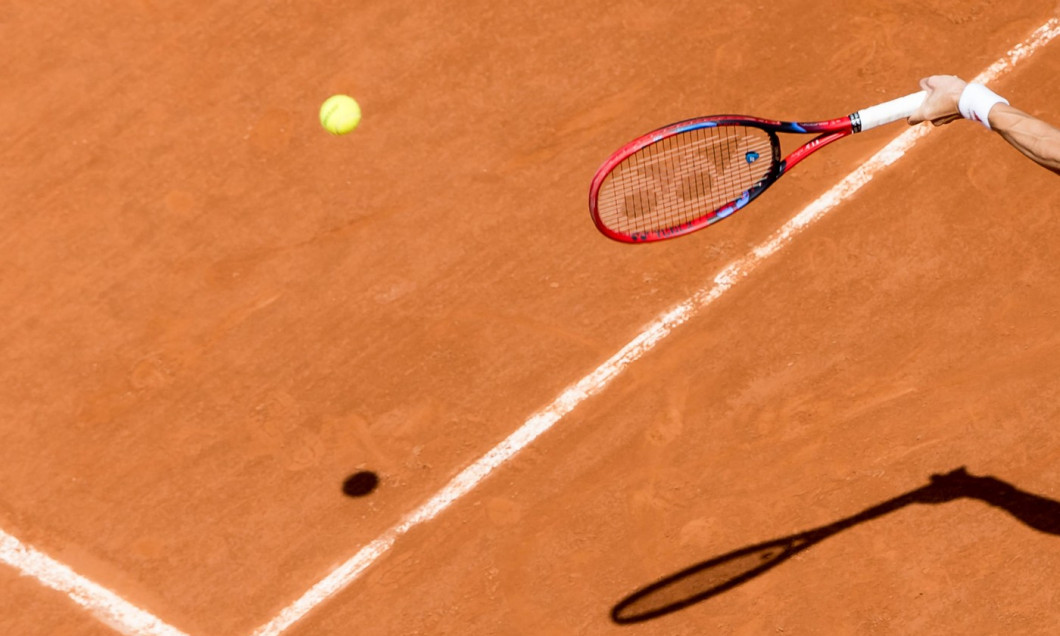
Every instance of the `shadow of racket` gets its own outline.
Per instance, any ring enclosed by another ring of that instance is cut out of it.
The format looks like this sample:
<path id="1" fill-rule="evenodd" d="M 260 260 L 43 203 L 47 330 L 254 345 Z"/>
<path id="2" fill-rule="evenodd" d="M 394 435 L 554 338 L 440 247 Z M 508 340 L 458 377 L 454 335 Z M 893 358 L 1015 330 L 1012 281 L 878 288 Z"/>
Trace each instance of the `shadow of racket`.
<path id="1" fill-rule="evenodd" d="M 947 474 L 932 476 L 930 484 L 867 509 L 855 515 L 813 530 L 742 548 L 689 567 L 637 591 L 621 601 L 612 609 L 611 618 L 617 624 L 628 624 L 642 622 L 675 612 L 723 593 L 759 576 L 819 542 L 850 527 L 874 519 L 912 504 L 941 504 L 961 498 L 974 498 L 1006 511 L 1023 523 L 1039 531 L 1060 536 L 1060 502 L 1021 491 L 1009 484 L 992 477 L 975 477 L 961 468 Z"/>

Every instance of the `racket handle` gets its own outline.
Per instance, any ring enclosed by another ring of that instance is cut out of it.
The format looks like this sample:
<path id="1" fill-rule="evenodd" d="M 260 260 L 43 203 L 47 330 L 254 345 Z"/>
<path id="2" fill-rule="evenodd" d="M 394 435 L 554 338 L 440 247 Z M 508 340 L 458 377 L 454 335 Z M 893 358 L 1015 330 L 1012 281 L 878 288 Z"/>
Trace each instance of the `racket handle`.
<path id="1" fill-rule="evenodd" d="M 926 91 L 921 91 L 897 99 L 863 109 L 851 115 L 851 120 L 854 125 L 854 132 L 866 131 L 879 126 L 907 118 L 911 115 L 922 105 L 926 98 Z"/>

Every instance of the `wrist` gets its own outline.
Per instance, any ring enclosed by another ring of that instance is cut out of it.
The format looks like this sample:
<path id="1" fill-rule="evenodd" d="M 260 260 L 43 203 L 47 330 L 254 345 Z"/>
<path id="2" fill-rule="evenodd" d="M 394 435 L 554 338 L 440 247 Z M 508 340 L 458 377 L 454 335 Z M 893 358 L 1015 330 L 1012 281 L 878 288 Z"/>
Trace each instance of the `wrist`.
<path id="1" fill-rule="evenodd" d="M 958 109 L 963 118 L 981 122 L 987 129 L 991 129 L 989 121 L 989 111 L 998 103 L 1009 104 L 1008 100 L 998 95 L 986 87 L 980 84 L 968 83 L 962 92 L 958 104 Z"/>

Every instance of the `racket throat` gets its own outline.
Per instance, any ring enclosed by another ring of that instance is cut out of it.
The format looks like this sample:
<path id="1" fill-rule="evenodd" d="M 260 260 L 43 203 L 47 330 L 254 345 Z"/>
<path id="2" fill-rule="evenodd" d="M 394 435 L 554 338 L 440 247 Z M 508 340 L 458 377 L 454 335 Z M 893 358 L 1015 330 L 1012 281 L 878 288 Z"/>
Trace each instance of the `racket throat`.
<path id="1" fill-rule="evenodd" d="M 784 174 L 811 154 L 824 146 L 836 141 L 853 133 L 853 129 L 848 129 L 839 131 L 823 133 L 794 151 L 778 164 L 778 176 Z"/>

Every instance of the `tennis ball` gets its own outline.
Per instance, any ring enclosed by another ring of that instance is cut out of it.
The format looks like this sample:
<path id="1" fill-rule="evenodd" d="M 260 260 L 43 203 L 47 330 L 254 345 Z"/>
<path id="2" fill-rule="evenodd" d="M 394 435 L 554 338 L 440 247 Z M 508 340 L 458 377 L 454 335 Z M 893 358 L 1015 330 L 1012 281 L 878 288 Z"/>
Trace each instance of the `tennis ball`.
<path id="1" fill-rule="evenodd" d="M 360 122 L 362 114 L 359 104 L 352 98 L 346 95 L 336 95 L 327 99 L 320 108 L 320 123 L 326 130 L 335 135 L 344 135 L 354 130 Z"/>

